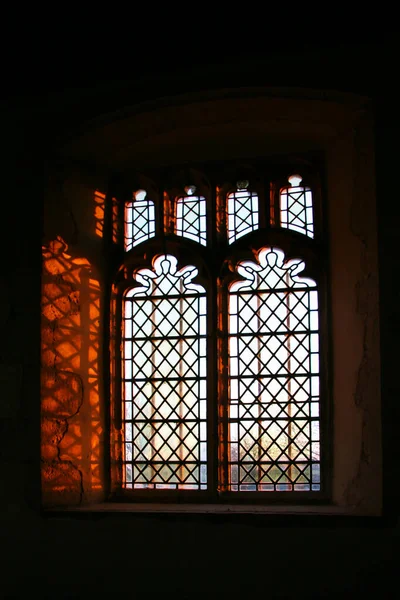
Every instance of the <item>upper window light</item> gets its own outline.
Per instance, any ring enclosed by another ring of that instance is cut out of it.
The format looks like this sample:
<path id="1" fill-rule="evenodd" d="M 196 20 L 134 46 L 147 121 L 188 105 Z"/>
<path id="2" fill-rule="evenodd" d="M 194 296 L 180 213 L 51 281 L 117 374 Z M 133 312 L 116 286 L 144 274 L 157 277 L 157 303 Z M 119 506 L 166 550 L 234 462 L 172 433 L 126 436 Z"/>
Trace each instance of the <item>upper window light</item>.
<path id="1" fill-rule="evenodd" d="M 229 245 L 237 239 L 258 228 L 259 224 L 258 197 L 256 193 L 248 191 L 249 181 L 237 181 L 237 191 L 227 194 L 228 237 Z"/>
<path id="2" fill-rule="evenodd" d="M 203 196 L 195 195 L 196 189 L 195 185 L 185 186 L 186 196 L 177 198 L 176 207 L 176 234 L 183 237 L 193 240 L 203 245 L 206 245 L 206 200 Z"/>
<path id="3" fill-rule="evenodd" d="M 310 188 L 301 185 L 302 177 L 296 173 L 288 177 L 288 179 L 290 185 L 281 189 L 280 194 L 280 218 L 281 226 L 301 233 L 313 238 L 314 236 L 312 193 Z"/>
<path id="4" fill-rule="evenodd" d="M 146 191 L 141 189 L 133 193 L 134 200 L 125 204 L 125 215 L 124 240 L 125 250 L 128 251 L 139 244 L 155 236 L 155 214 L 154 201 L 146 199 Z"/>

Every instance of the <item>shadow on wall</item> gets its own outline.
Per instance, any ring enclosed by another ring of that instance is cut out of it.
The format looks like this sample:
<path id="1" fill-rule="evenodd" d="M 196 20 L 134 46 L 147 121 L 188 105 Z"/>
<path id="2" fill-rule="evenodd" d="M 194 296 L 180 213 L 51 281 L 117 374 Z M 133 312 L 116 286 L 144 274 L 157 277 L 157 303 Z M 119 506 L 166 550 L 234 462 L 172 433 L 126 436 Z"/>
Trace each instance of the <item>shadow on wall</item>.
<path id="1" fill-rule="evenodd" d="M 43 247 L 42 290 L 41 409 L 42 446 L 41 452 L 42 496 L 44 506 L 82 503 L 94 492 L 100 492 L 103 487 L 100 463 L 100 444 L 102 432 L 99 397 L 99 364 L 100 288 L 98 280 L 93 278 L 90 264 L 86 258 L 74 258 L 67 253 L 68 245 L 59 237 Z"/>

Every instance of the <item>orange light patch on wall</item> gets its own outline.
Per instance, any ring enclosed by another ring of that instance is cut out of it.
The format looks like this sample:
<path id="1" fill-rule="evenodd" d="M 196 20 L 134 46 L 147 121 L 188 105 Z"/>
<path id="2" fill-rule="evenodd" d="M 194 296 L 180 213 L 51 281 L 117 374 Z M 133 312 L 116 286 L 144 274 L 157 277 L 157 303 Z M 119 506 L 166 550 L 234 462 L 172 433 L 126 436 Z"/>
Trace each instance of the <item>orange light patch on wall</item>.
<path id="1" fill-rule="evenodd" d="M 97 490 L 102 489 L 100 471 L 100 443 L 102 432 L 99 397 L 99 350 L 100 328 L 100 286 L 97 280 L 90 278 L 88 287 L 89 299 L 88 297 L 89 342 L 87 355 L 87 366 L 85 370 L 87 374 L 86 387 L 87 394 L 86 396 L 89 406 L 91 427 L 89 444 L 90 448 L 90 477 L 92 490 Z"/>
<path id="2" fill-rule="evenodd" d="M 105 200 L 106 196 L 97 189 L 94 193 L 94 207 L 95 229 L 96 236 L 103 237 L 104 226 L 105 204 Z"/>
<path id="3" fill-rule="evenodd" d="M 119 224 L 118 217 L 118 206 L 117 199 L 113 197 L 112 200 L 112 241 L 115 243 L 119 242 L 118 241 L 118 231 L 119 227 L 118 222 Z"/>
<path id="4" fill-rule="evenodd" d="M 102 488 L 102 479 L 100 473 L 100 440 L 102 432 L 99 401 L 99 371 L 98 367 L 100 312 L 100 284 L 93 276 L 91 266 L 87 259 L 67 254 L 68 246 L 60 237 L 43 248 L 42 303 L 42 398 L 41 403 L 42 441 L 42 488 L 44 504 L 58 503 L 78 503 L 84 501 L 85 495 Z"/>
<path id="5" fill-rule="evenodd" d="M 94 211 L 95 229 L 95 233 L 97 236 L 102 238 L 104 235 L 105 211 L 105 207 L 106 195 L 98 190 L 94 191 Z M 117 244 L 118 238 L 119 223 L 118 218 L 118 204 L 117 200 L 114 196 L 111 201 L 112 221 L 112 241 Z"/>

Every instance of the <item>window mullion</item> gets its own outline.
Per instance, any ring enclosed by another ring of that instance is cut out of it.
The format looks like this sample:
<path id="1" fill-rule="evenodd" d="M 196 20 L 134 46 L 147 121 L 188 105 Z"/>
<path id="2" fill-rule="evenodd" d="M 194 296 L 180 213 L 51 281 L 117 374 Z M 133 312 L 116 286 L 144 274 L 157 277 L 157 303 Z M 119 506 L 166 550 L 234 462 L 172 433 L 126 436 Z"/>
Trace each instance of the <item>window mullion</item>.
<path id="1" fill-rule="evenodd" d="M 217 374 L 218 380 L 218 398 L 217 402 L 218 412 L 218 488 L 219 493 L 228 491 L 229 478 L 228 467 L 229 457 L 229 428 L 228 424 L 229 410 L 228 387 L 229 354 L 228 347 L 228 328 L 229 322 L 228 309 L 228 295 L 226 287 L 220 283 L 218 291 L 218 302 L 219 303 L 217 336 L 218 350 Z"/>

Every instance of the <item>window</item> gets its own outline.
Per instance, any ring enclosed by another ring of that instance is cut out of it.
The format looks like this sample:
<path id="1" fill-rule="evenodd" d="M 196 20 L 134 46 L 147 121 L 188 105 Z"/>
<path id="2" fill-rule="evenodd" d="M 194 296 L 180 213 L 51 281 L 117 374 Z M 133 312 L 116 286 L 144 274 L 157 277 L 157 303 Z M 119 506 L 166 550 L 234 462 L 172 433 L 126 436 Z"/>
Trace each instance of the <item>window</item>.
<path id="1" fill-rule="evenodd" d="M 146 192 L 143 190 L 137 190 L 132 201 L 126 204 L 124 213 L 125 219 L 125 250 L 129 250 L 135 246 L 155 235 L 155 226 L 154 203 L 150 200 L 146 200 Z"/>
<path id="2" fill-rule="evenodd" d="M 113 331 L 116 367 L 113 383 L 113 398 L 117 424 L 115 435 L 116 488 L 121 494 L 150 498 L 194 498 L 212 501 L 227 497 L 266 501 L 273 496 L 305 498 L 326 496 L 328 479 L 324 419 L 327 397 L 323 387 L 328 373 L 321 373 L 321 355 L 326 355 L 327 332 L 320 329 L 326 257 L 321 254 L 321 235 L 314 237 L 314 221 L 321 204 L 317 173 L 308 171 L 313 185 L 300 185 L 304 177 L 283 166 L 266 178 L 263 166 L 254 169 L 233 167 L 228 181 L 225 172 L 187 169 L 176 184 L 163 189 L 156 199 L 150 195 L 158 186 L 133 190 L 131 199 L 119 202 L 120 217 L 124 220 L 124 256 L 115 282 L 113 304 L 115 315 Z M 248 178 L 233 179 L 244 171 Z"/>
<path id="3" fill-rule="evenodd" d="M 232 91 L 222 96 L 210 91 L 193 103 L 187 99 L 133 112 L 68 143 L 61 172 L 59 158 L 49 168 L 44 219 L 42 294 L 42 367 L 41 420 L 43 505 L 73 507 L 111 502 L 111 510 L 119 510 L 119 498 L 138 511 L 142 502 L 171 500 L 170 511 L 191 501 L 221 510 L 230 503 L 263 502 L 262 512 L 280 511 L 279 503 L 292 502 L 290 510 L 369 515 L 380 515 L 382 474 L 380 418 L 379 310 L 372 110 L 367 98 L 306 91 Z M 143 481 L 134 480 L 140 457 L 134 439 L 139 426 L 147 473 Z M 166 426 L 149 439 L 157 413 Z M 151 319 L 131 318 L 129 311 L 153 311 Z M 143 404 L 141 420 L 132 416 L 138 400 Z M 158 487 L 150 488 L 152 473 L 159 469 Z M 134 371 L 129 381 L 124 352 Z M 176 361 L 162 359 L 168 346 Z M 170 311 L 170 325 L 163 321 L 167 304 Z M 308 508 L 294 506 L 302 500 Z M 176 407 L 177 397 L 186 400 Z"/>

